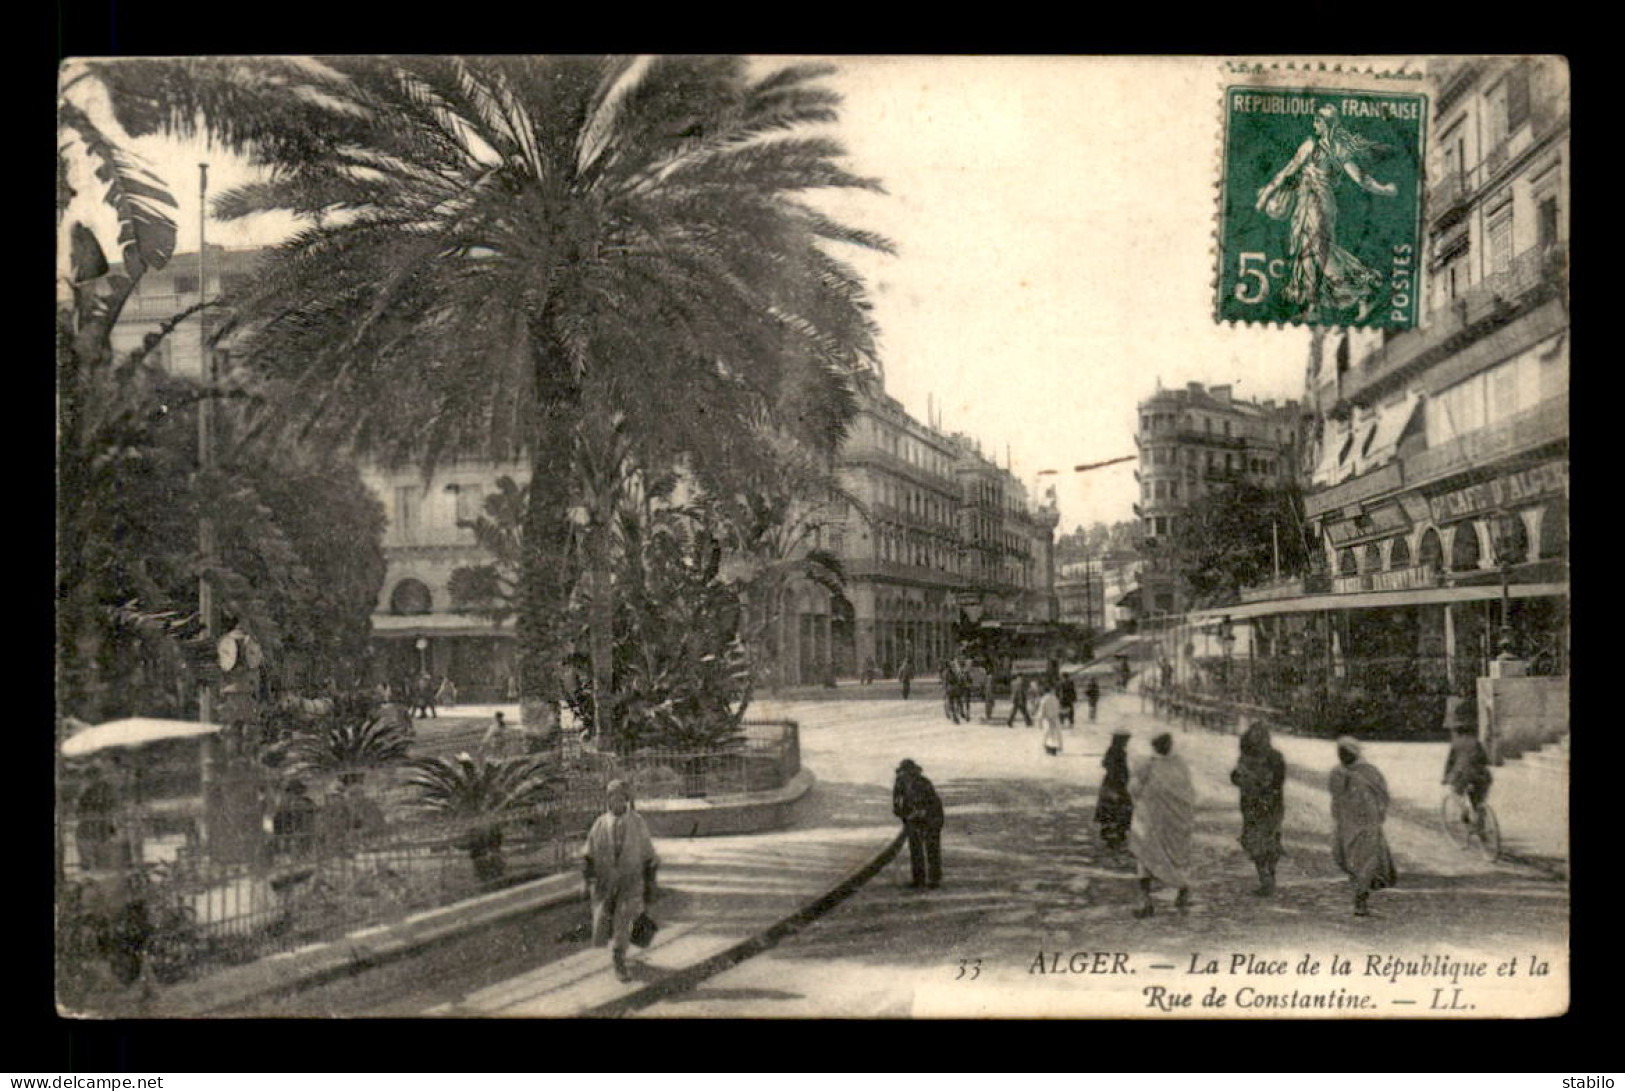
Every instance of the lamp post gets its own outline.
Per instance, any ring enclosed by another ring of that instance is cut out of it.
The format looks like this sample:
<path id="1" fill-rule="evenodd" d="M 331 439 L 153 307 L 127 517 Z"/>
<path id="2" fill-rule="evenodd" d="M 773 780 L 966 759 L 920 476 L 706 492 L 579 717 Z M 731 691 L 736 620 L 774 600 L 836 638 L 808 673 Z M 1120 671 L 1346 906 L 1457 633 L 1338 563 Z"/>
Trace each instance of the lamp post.
<path id="1" fill-rule="evenodd" d="M 1515 512 L 1500 508 L 1494 515 L 1496 559 L 1501 578 L 1501 623 L 1498 637 L 1497 658 L 1513 658 L 1513 633 L 1510 617 L 1509 577 L 1515 551 L 1518 543 L 1519 517 Z"/>
<path id="2" fill-rule="evenodd" d="M 426 652 L 429 646 L 429 642 L 426 637 L 420 636 L 416 640 L 414 646 L 419 653 L 420 667 L 420 675 L 427 674 L 427 669 Z"/>

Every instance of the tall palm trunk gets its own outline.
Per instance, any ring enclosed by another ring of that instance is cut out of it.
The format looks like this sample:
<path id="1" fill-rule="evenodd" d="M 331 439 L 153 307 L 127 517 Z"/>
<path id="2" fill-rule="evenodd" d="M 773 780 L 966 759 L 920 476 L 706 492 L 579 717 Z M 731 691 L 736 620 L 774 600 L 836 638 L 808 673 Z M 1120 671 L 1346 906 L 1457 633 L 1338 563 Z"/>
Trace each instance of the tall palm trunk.
<path id="1" fill-rule="evenodd" d="M 601 499 L 593 518 L 590 553 L 586 560 L 590 594 L 589 617 L 589 649 L 593 679 L 593 702 L 596 742 L 600 750 L 612 749 L 616 741 L 612 719 L 614 699 L 613 684 L 614 608 L 611 563 L 610 521 L 613 517 L 613 504 Z"/>
<path id="2" fill-rule="evenodd" d="M 560 472 L 556 452 L 557 437 L 567 436 L 574 416 L 574 408 L 562 399 L 544 401 L 539 410 L 538 440 L 531 450 L 532 473 L 523 528 L 519 584 L 520 608 L 518 612 L 519 664 L 522 721 L 546 737 L 557 729 L 560 698 L 560 672 L 566 652 L 562 620 L 567 609 L 570 581 L 566 560 L 569 540 L 569 487 L 567 475 Z"/>

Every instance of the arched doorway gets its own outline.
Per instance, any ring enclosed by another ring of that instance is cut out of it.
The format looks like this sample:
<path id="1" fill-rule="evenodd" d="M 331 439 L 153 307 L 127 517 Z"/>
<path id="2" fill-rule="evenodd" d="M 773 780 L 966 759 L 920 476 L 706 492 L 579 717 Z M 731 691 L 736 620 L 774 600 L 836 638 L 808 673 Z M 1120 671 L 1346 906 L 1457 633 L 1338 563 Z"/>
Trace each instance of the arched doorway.
<path id="1" fill-rule="evenodd" d="M 1443 567 L 1443 554 L 1441 538 L 1436 529 L 1430 527 L 1423 534 L 1419 544 L 1418 557 L 1418 563 L 1422 568 L 1437 570 Z"/>
<path id="2" fill-rule="evenodd" d="M 1344 576 L 1356 575 L 1358 571 L 1358 563 L 1356 555 L 1353 549 L 1345 548 L 1338 553 L 1338 574 Z"/>
<path id="3" fill-rule="evenodd" d="M 855 639 L 855 607 L 843 594 L 836 594 L 831 601 L 831 640 L 834 670 L 839 675 L 855 675 L 857 671 Z"/>
<path id="4" fill-rule="evenodd" d="M 1392 539 L 1389 556 L 1389 569 L 1394 570 L 1408 566 L 1410 562 L 1410 549 L 1407 539 L 1401 535 Z"/>
<path id="5" fill-rule="evenodd" d="M 1368 573 L 1374 573 L 1382 570 L 1382 563 L 1381 548 L 1378 542 L 1371 542 L 1364 548 L 1364 571 Z"/>
<path id="6" fill-rule="evenodd" d="M 1506 512 L 1493 517 L 1490 525 L 1494 539 L 1496 564 L 1520 565 L 1529 559 L 1529 537 L 1522 517 L 1517 512 Z"/>
<path id="7" fill-rule="evenodd" d="M 1452 571 L 1468 571 L 1478 568 L 1482 553 L 1475 524 L 1469 521 L 1461 523 L 1456 526 L 1451 549 L 1450 566 Z"/>

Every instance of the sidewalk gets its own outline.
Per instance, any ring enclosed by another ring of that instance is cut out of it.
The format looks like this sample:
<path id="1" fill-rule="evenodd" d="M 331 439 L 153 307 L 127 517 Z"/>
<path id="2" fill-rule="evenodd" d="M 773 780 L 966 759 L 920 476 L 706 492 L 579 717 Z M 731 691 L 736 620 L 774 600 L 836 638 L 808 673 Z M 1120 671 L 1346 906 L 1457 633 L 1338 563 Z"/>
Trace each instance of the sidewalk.
<path id="1" fill-rule="evenodd" d="M 662 927 L 648 950 L 633 948 L 630 963 L 634 981 L 624 985 L 613 976 L 608 949 L 586 947 L 562 959 L 425 1010 L 422 1015 L 531 1017 L 612 1016 L 632 1012 L 770 945 L 840 901 L 895 852 L 897 826 L 817 827 L 760 835 L 702 839 L 655 839 L 661 858 L 661 893 L 649 910 Z"/>
<path id="2" fill-rule="evenodd" d="M 1495 769 L 1490 801 L 1501 823 L 1504 853 L 1567 876 L 1569 823 L 1567 770 L 1518 759 Z M 1365 758 L 1385 775 L 1395 816 L 1437 825 L 1445 789 L 1441 783 L 1449 746 L 1445 741 L 1375 741 L 1361 743 Z M 1143 741 L 1162 731 L 1172 731 L 1182 747 L 1218 761 L 1235 755 L 1238 739 L 1142 711 L 1137 693 L 1114 694 L 1102 701 L 1101 720 L 1124 723 Z M 1337 759 L 1333 740 L 1272 733 L 1272 743 L 1286 757 L 1290 781 L 1323 788 Z"/>

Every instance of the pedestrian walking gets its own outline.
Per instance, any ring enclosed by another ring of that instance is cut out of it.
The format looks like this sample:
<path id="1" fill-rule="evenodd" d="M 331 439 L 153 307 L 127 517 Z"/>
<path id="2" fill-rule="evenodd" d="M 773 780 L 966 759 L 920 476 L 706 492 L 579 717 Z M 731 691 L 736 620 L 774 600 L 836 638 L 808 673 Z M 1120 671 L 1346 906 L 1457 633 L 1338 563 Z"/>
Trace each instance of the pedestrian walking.
<path id="1" fill-rule="evenodd" d="M 481 756 L 487 760 L 506 758 L 515 752 L 518 733 L 505 719 L 505 713 L 498 709 L 494 714 L 493 721 L 481 738 Z"/>
<path id="2" fill-rule="evenodd" d="M 457 687 L 448 675 L 443 675 L 435 694 L 436 703 L 443 707 L 455 706 L 457 702 Z"/>
<path id="3" fill-rule="evenodd" d="M 898 676 L 901 683 L 902 699 L 908 700 L 913 676 L 913 670 L 911 662 L 905 659 L 899 668 Z"/>
<path id="4" fill-rule="evenodd" d="M 1254 723 L 1244 733 L 1239 742 L 1240 757 L 1230 779 L 1240 789 L 1240 807 L 1242 819 L 1241 845 L 1254 864 L 1259 878 L 1258 896 L 1267 897 L 1274 893 L 1276 864 L 1282 853 L 1281 833 L 1284 816 L 1284 797 L 1283 790 L 1286 768 L 1284 759 L 1280 752 L 1272 747 L 1269 731 L 1263 723 Z"/>
<path id="5" fill-rule="evenodd" d="M 1182 911 L 1190 905 L 1190 881 L 1188 872 L 1194 826 L 1195 796 L 1190 774 L 1183 760 L 1172 753 L 1173 736 L 1165 732 L 1152 739 L 1153 754 L 1135 773 L 1130 783 L 1133 811 L 1129 837 L 1131 851 L 1136 860 L 1140 899 L 1133 916 L 1144 919 L 1155 914 L 1151 893 L 1154 880 L 1177 889 L 1175 906 Z"/>
<path id="6" fill-rule="evenodd" d="M 983 671 L 981 694 L 984 705 L 985 719 L 991 723 L 994 718 L 996 701 L 994 672 L 991 666 L 986 666 Z"/>
<path id="7" fill-rule="evenodd" d="M 1027 707 L 1029 684 L 1026 677 L 1018 674 L 1012 679 L 1012 707 L 1007 722 L 1007 727 L 1013 727 L 1016 716 L 1020 714 L 1029 728 L 1033 723 Z"/>
<path id="8" fill-rule="evenodd" d="M 1132 671 L 1126 656 L 1119 658 L 1117 672 L 1118 688 L 1120 692 L 1126 692 L 1131 677 Z"/>
<path id="9" fill-rule="evenodd" d="M 1075 727 L 1075 707 L 1078 695 L 1076 685 L 1072 673 L 1067 673 L 1062 676 L 1059 682 L 1056 693 L 1059 704 L 1061 722 L 1067 727 Z"/>
<path id="10" fill-rule="evenodd" d="M 936 790 L 919 765 L 910 759 L 905 759 L 897 766 L 893 798 L 893 813 L 903 821 L 910 852 L 911 886 L 936 889 L 941 883 L 941 833 L 944 822 L 944 809 Z"/>
<path id="11" fill-rule="evenodd" d="M 959 715 L 959 704 L 957 690 L 957 674 L 954 663 L 950 660 L 944 660 L 940 672 L 943 685 L 945 715 L 956 725 L 960 722 Z"/>
<path id="12" fill-rule="evenodd" d="M 1127 753 L 1127 745 L 1131 736 L 1126 730 L 1113 733 L 1110 743 L 1101 763 L 1105 771 L 1097 799 L 1095 820 L 1100 832 L 1101 840 L 1114 855 L 1120 855 L 1125 848 L 1134 809 L 1130 791 L 1130 775 Z"/>
<path id="13" fill-rule="evenodd" d="M 414 688 L 414 699 L 417 705 L 418 718 L 424 718 L 428 716 L 437 716 L 435 705 L 435 689 L 432 678 L 426 673 L 422 673 L 418 678 Z"/>
<path id="14" fill-rule="evenodd" d="M 861 680 L 861 684 L 865 686 L 871 685 L 874 682 L 876 670 L 876 665 L 873 656 L 868 656 L 865 659 L 862 671 Z"/>
<path id="15" fill-rule="evenodd" d="M 1363 758 L 1360 746 L 1353 737 L 1343 736 L 1336 741 L 1339 765 L 1330 772 L 1329 787 L 1334 828 L 1333 839 L 1333 861 L 1350 876 L 1354 891 L 1354 916 L 1369 916 L 1369 893 L 1396 884 L 1397 872 L 1383 832 L 1383 825 L 1390 799 L 1385 779 L 1381 772 Z"/>
<path id="16" fill-rule="evenodd" d="M 1037 721 L 1042 731 L 1042 740 L 1045 751 L 1050 756 L 1058 756 L 1061 752 L 1063 744 L 1060 716 L 1060 708 L 1058 698 L 1047 682 L 1041 685 L 1041 695 L 1037 704 Z"/>
<path id="17" fill-rule="evenodd" d="M 1095 722 L 1097 715 L 1097 710 L 1101 694 L 1098 678 L 1091 674 L 1085 686 L 1085 698 L 1088 708 L 1090 722 Z"/>
<path id="18" fill-rule="evenodd" d="M 614 971 L 621 982 L 633 980 L 625 960 L 635 923 L 644 911 L 646 899 L 651 893 L 659 858 L 643 818 L 633 809 L 630 791 L 624 781 L 617 779 L 606 785 L 607 808 L 590 828 L 583 851 L 583 872 L 592 908 L 594 946 L 611 946 Z"/>
<path id="19" fill-rule="evenodd" d="M 1478 737 L 1477 710 L 1475 703 L 1452 697 L 1447 699 L 1447 718 L 1453 734 L 1442 781 L 1452 792 L 1466 797 L 1471 805 L 1469 814 L 1464 815 L 1464 822 L 1472 822 L 1482 834 L 1484 807 L 1493 779 L 1488 753 Z"/>

